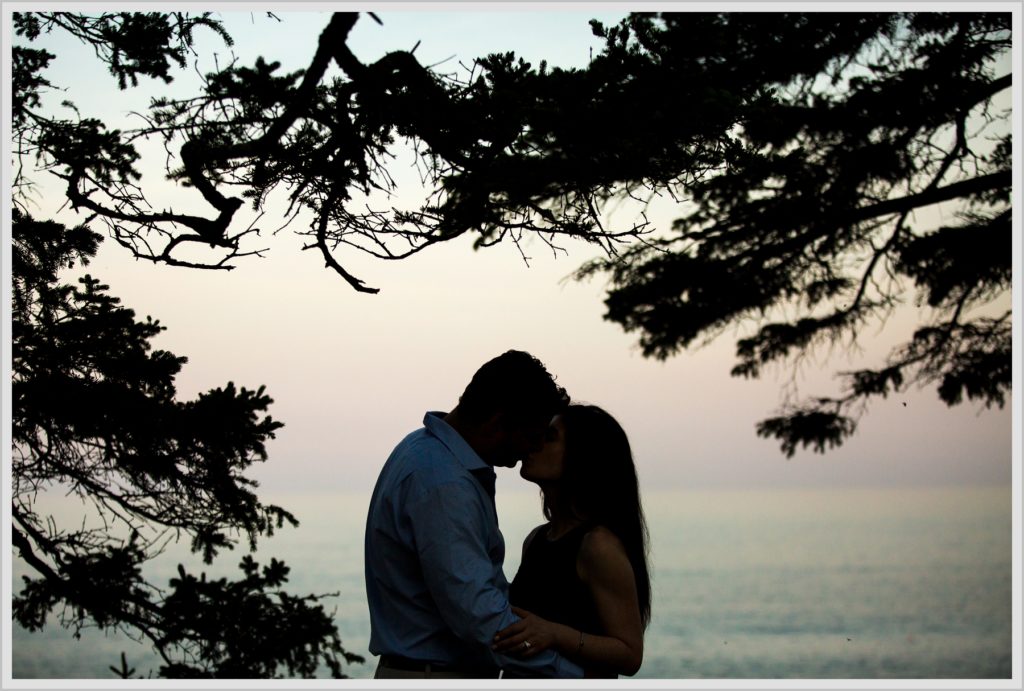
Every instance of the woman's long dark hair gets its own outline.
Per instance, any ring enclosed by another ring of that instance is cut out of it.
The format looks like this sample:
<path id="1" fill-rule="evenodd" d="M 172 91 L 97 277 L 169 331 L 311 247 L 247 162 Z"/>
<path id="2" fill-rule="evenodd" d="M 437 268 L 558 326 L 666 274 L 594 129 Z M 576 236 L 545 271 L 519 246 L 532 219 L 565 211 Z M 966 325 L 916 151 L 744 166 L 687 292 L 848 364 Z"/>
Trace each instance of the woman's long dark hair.
<path id="1" fill-rule="evenodd" d="M 572 404 L 561 415 L 565 428 L 565 452 L 563 470 L 557 495 L 544 498 L 544 514 L 550 521 L 555 512 L 578 517 L 596 525 L 601 525 L 612 531 L 624 545 L 635 576 L 642 621 L 645 628 L 649 624 L 651 608 L 651 589 L 648 565 L 648 532 L 640 498 L 638 480 L 628 439 L 623 429 L 611 415 L 596 405 Z"/>

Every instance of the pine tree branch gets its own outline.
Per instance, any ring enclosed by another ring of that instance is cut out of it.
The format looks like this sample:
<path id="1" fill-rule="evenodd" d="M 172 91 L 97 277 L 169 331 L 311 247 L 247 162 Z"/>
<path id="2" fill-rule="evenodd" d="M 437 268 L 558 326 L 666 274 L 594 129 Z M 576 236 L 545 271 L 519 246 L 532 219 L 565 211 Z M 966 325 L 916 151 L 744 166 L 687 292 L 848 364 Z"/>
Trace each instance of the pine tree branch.
<path id="1" fill-rule="evenodd" d="M 869 206 L 853 209 L 845 218 L 852 223 L 864 221 L 869 219 L 896 213 L 904 213 L 910 210 L 988 191 L 1008 187 L 1012 182 L 1012 171 L 1005 170 L 979 176 L 940 187 L 893 199 L 889 199 Z"/>

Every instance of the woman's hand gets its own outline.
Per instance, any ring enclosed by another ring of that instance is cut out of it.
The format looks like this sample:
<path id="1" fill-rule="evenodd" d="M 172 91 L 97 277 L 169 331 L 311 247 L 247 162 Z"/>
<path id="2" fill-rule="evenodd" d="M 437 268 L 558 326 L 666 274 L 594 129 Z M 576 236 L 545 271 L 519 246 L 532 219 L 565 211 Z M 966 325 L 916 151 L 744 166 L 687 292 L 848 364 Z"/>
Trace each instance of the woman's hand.
<path id="1" fill-rule="evenodd" d="M 518 658 L 528 658 L 548 648 L 559 649 L 559 638 L 567 631 L 568 627 L 551 622 L 527 611 L 513 606 L 511 611 L 520 617 L 519 621 L 497 633 L 492 650 Z"/>

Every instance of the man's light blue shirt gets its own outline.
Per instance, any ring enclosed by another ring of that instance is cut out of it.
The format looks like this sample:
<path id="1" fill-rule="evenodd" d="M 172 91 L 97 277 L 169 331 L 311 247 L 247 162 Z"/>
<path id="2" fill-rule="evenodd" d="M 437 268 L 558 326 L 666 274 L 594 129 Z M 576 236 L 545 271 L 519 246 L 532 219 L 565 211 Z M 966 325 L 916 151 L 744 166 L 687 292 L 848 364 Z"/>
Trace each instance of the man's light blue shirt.
<path id="1" fill-rule="evenodd" d="M 442 419 L 443 413 L 426 413 L 424 427 L 408 435 L 394 450 L 380 473 L 370 504 L 365 537 L 365 576 L 371 623 L 370 652 L 375 655 L 394 655 L 438 664 L 467 666 L 494 665 L 516 674 L 550 677 L 581 677 L 581 668 L 549 649 L 523 661 L 491 651 L 494 634 L 517 620 L 508 603 L 508 583 L 502 569 L 505 553 L 494 504 L 494 469 L 482 460 L 458 433 Z"/>

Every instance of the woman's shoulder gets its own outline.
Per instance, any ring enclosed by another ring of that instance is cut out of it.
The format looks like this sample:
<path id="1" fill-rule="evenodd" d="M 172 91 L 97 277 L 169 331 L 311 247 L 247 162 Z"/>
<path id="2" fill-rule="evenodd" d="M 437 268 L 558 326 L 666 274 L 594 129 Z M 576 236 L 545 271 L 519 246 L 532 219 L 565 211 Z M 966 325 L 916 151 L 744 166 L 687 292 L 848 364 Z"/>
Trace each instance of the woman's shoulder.
<path id="1" fill-rule="evenodd" d="M 591 571 L 596 568 L 601 569 L 621 558 L 628 558 L 625 547 L 619 537 L 610 529 L 602 525 L 596 525 L 591 528 L 583 535 L 578 555 L 578 563 L 582 571 Z"/>
<path id="2" fill-rule="evenodd" d="M 545 531 L 549 525 L 549 523 L 542 523 L 534 528 L 526 537 L 523 544 L 523 551 L 525 552 L 538 535 Z"/>

